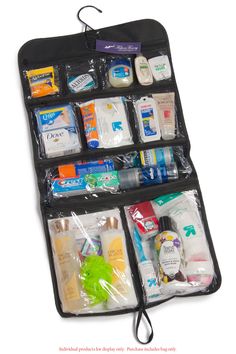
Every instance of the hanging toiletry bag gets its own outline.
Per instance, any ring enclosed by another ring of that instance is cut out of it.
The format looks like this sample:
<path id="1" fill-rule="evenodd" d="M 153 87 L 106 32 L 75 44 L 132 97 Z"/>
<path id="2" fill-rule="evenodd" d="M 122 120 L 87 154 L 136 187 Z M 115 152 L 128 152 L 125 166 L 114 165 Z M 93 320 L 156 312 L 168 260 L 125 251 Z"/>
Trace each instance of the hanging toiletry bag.
<path id="1" fill-rule="evenodd" d="M 152 325 L 146 310 L 176 296 L 194 296 L 212 294 L 220 288 L 221 277 L 207 221 L 206 214 L 196 171 L 190 157 L 190 143 L 185 124 L 178 90 L 175 78 L 167 33 L 163 26 L 155 20 L 146 19 L 77 34 L 51 38 L 32 40 L 23 45 L 19 52 L 19 68 L 32 141 L 34 161 L 40 195 L 40 201 L 57 310 L 62 317 L 105 315 L 115 315 L 138 311 L 135 334 L 140 343 L 148 343 L 153 339 Z M 145 342 L 139 340 L 138 329 L 143 315 L 150 325 L 150 334 Z"/>

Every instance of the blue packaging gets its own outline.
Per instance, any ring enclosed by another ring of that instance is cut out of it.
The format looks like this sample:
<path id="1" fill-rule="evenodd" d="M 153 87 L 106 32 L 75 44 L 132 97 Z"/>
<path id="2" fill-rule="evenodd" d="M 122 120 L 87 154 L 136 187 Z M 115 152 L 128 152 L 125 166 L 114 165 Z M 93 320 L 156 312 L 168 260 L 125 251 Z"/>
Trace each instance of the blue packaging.
<path id="1" fill-rule="evenodd" d="M 165 166 L 161 166 L 163 167 L 156 167 L 142 168 L 141 171 L 141 183 L 145 185 L 150 185 L 159 184 L 163 183 L 168 182 L 168 177 L 167 170 Z"/>
<path id="2" fill-rule="evenodd" d="M 114 163 L 112 160 L 99 160 L 97 161 L 91 161 L 83 163 L 83 162 L 76 163 L 75 166 L 76 175 L 78 176 L 82 176 L 87 174 L 96 173 L 106 172 L 115 170 Z"/>
<path id="3" fill-rule="evenodd" d="M 166 147 L 162 148 L 159 148 L 151 149 L 143 151 L 140 151 L 140 155 L 141 163 L 143 167 L 152 166 L 156 166 L 154 165 L 161 166 L 166 166 L 170 165 L 174 163 L 174 159 L 173 148 L 171 147 Z"/>

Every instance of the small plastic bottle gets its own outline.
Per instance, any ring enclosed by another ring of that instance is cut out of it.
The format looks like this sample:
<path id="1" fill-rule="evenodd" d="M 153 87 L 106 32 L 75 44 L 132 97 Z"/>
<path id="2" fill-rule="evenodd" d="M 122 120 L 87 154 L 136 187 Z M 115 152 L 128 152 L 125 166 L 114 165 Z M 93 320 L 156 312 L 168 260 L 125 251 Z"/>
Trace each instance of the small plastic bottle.
<path id="1" fill-rule="evenodd" d="M 108 289 L 110 296 L 107 302 L 107 306 L 110 310 L 121 307 L 134 307 L 137 302 L 136 296 L 134 290 L 132 278 L 129 263 L 126 246 L 125 235 L 123 230 L 118 227 L 118 219 L 114 217 L 108 217 L 104 226 L 104 230 L 101 232 L 100 237 L 102 245 L 103 255 L 105 259 L 113 268 L 113 278 L 111 287 Z"/>
<path id="2" fill-rule="evenodd" d="M 148 62 L 146 58 L 141 53 L 137 55 L 135 59 L 135 69 L 138 80 L 141 85 L 146 86 L 151 85 L 153 82 L 153 76 Z"/>
<path id="3" fill-rule="evenodd" d="M 52 241 L 53 249 L 55 257 L 55 265 L 56 271 L 58 278 L 58 286 L 62 303 L 63 312 L 76 313 L 80 312 L 86 305 L 86 303 L 80 282 L 79 276 L 80 268 L 80 261 L 79 256 L 76 250 L 76 245 L 75 240 L 73 236 L 69 230 L 69 220 L 62 218 L 61 220 L 57 220 L 53 225 L 54 230 L 54 234 L 52 237 Z"/>
<path id="4" fill-rule="evenodd" d="M 118 176 L 121 190 L 126 189 L 138 188 L 142 185 L 154 185 L 169 182 L 169 181 L 178 179 L 178 171 L 176 163 L 173 163 L 167 166 L 153 166 L 141 168 L 136 168 L 126 169 L 118 171 Z"/>
<path id="5" fill-rule="evenodd" d="M 166 289 L 174 293 L 178 288 L 182 284 L 186 283 L 186 278 L 184 274 L 183 267 L 183 262 L 182 245 L 181 240 L 177 233 L 173 229 L 171 220 L 168 216 L 164 216 L 159 218 L 159 229 L 160 233 L 156 236 L 155 241 L 155 246 L 158 254 L 159 272 L 162 286 L 164 287 L 164 293 Z"/>

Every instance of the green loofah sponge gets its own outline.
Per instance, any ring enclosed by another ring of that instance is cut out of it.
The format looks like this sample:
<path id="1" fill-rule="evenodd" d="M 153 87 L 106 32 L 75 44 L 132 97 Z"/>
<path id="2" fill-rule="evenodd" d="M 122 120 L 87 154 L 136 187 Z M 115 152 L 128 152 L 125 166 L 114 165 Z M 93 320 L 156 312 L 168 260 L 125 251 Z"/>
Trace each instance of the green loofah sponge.
<path id="1" fill-rule="evenodd" d="M 87 257 L 82 265 L 80 274 L 81 278 L 82 285 L 89 297 L 93 305 L 95 305 L 105 301 L 109 298 L 109 294 L 107 290 L 107 283 L 112 284 L 112 277 L 113 269 L 111 265 L 105 261 L 103 257 L 95 255 L 91 255 Z"/>

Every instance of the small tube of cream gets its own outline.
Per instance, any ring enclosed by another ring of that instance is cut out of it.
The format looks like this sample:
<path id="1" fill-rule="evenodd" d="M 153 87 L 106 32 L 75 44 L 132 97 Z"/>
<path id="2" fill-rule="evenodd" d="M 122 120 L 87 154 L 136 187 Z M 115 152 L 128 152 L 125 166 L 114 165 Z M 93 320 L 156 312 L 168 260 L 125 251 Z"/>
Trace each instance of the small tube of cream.
<path id="1" fill-rule="evenodd" d="M 157 105 L 158 113 L 158 115 L 160 118 L 161 135 L 164 141 L 165 140 L 171 140 L 175 138 L 175 93 L 173 92 L 167 92 L 169 93 L 164 93 L 154 94 L 152 95 Z"/>

